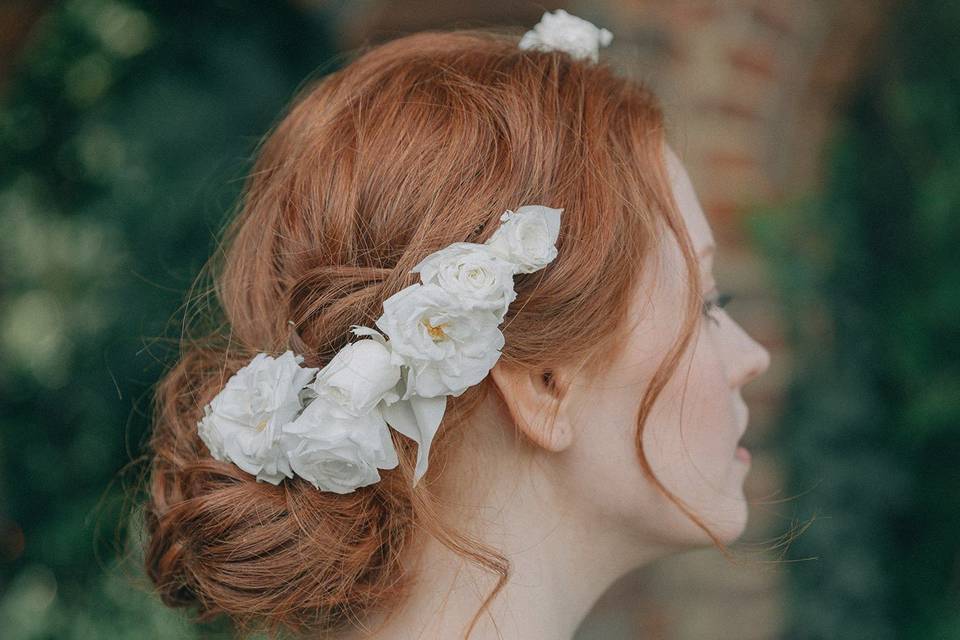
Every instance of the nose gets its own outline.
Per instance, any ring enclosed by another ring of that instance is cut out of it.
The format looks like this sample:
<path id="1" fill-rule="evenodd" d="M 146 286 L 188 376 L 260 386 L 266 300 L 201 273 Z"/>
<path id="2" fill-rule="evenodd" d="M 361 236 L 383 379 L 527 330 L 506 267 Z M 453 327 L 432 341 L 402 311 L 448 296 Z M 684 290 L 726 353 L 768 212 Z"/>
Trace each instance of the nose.
<path id="1" fill-rule="evenodd" d="M 769 351 L 753 338 L 740 325 L 735 325 L 740 339 L 734 341 L 736 353 L 734 357 L 739 366 L 732 373 L 731 384 L 734 389 L 738 389 L 764 373 L 769 368 L 771 359 Z"/>
<path id="2" fill-rule="evenodd" d="M 769 351 L 749 335 L 745 334 L 747 341 L 749 351 L 749 355 L 745 359 L 744 371 L 738 386 L 744 385 L 762 374 L 769 368 L 771 359 Z"/>

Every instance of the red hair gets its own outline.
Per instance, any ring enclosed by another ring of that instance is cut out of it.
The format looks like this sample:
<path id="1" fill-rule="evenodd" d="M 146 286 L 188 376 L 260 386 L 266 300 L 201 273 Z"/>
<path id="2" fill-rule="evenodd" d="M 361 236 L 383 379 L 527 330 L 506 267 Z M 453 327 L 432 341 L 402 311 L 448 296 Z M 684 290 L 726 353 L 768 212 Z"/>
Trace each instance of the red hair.
<path id="1" fill-rule="evenodd" d="M 418 278 L 408 271 L 426 255 L 456 241 L 485 242 L 504 210 L 535 203 L 564 209 L 557 258 L 542 271 L 515 277 L 517 296 L 501 327 L 506 338 L 501 358 L 513 366 L 546 372 L 562 364 L 579 364 L 585 376 L 600 369 L 620 341 L 643 263 L 668 228 L 680 242 L 691 283 L 680 334 L 645 393 L 637 417 L 636 449 L 640 465 L 659 487 L 724 550 L 723 543 L 654 477 L 641 446 L 643 425 L 656 397 L 672 375 L 699 322 L 699 274 L 693 250 L 672 194 L 664 159 L 664 122 L 657 98 L 641 84 L 618 76 L 605 65 L 579 61 L 562 52 L 520 51 L 515 35 L 463 31 L 412 35 L 373 48 L 342 69 L 304 88 L 261 144 L 236 214 L 223 234 L 222 249 L 205 268 L 212 275 L 215 298 L 199 297 L 214 324 L 183 339 L 180 358 L 156 386 L 146 521 L 146 567 L 164 602 L 174 606 L 197 605 L 200 620 L 227 613 L 241 628 L 335 630 L 374 608 L 395 609 L 410 587 L 399 561 L 421 527 L 459 554 L 501 576 L 477 617 L 506 582 L 510 565 L 500 553 L 457 531 L 439 517 L 431 486 L 472 412 L 496 386 L 488 378 L 450 402 L 432 449 L 429 473 L 411 489 L 415 443 L 392 433 L 402 464 L 381 474 L 382 481 L 345 495 L 319 491 L 298 477 L 276 486 L 259 482 L 230 463 L 214 461 L 197 435 L 201 411 L 234 372 L 260 351 L 276 354 L 290 348 L 305 356 L 304 366 L 321 367 L 351 339 L 350 324 L 373 326 L 385 299 Z"/>

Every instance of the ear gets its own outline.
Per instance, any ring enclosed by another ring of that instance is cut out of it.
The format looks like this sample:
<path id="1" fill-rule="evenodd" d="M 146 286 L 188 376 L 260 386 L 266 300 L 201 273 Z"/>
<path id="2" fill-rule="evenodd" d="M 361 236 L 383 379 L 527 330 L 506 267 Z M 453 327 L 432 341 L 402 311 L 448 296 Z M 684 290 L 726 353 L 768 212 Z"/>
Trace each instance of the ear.
<path id="1" fill-rule="evenodd" d="M 556 371 L 533 371 L 507 365 L 501 360 L 491 369 L 490 373 L 517 428 L 534 443 L 548 451 L 559 452 L 569 447 L 573 440 L 573 431 L 568 409 L 567 383 L 559 378 Z"/>

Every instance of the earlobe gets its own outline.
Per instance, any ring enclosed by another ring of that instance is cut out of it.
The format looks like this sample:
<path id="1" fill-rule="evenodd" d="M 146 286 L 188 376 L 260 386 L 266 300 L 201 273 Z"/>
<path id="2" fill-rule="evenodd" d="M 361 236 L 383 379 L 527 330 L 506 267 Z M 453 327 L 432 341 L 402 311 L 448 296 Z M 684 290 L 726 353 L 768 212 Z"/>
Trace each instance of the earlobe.
<path id="1" fill-rule="evenodd" d="M 532 371 L 509 366 L 500 361 L 489 372 L 494 381 L 517 429 L 538 446 L 549 451 L 558 452 L 568 448 L 574 439 L 567 405 L 566 388 L 557 377 L 556 372 Z"/>

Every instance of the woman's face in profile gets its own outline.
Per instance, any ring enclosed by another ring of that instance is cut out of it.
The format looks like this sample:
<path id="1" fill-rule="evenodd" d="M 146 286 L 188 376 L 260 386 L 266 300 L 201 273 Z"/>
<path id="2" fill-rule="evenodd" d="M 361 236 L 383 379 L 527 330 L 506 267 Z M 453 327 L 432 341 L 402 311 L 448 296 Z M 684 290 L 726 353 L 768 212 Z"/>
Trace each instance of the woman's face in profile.
<path id="1" fill-rule="evenodd" d="M 631 535 L 638 534 L 672 549 L 709 543 L 709 538 L 644 476 L 635 452 L 636 415 L 645 389 L 679 332 L 684 312 L 686 281 L 681 249 L 669 231 L 647 265 L 631 307 L 631 322 L 636 322 L 621 351 L 599 379 L 580 380 L 569 390 L 576 395 L 574 422 L 577 439 L 566 455 L 575 469 L 564 477 L 577 479 L 564 489 L 579 495 L 591 515 Z M 700 314 L 698 328 L 674 373 L 655 402 L 644 430 L 643 447 L 655 475 L 696 513 L 724 542 L 731 542 L 743 533 L 748 513 L 742 485 L 750 465 L 735 454 L 748 422 L 748 411 L 741 394 L 742 387 L 769 368 L 769 353 L 718 306 Z M 668 147 L 666 157 L 673 192 L 699 258 L 703 286 L 702 297 L 716 300 L 717 290 L 712 270 L 714 238 L 689 178 L 678 157 Z"/>

